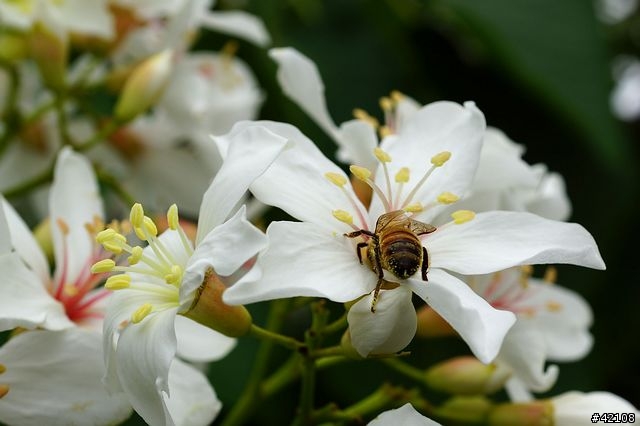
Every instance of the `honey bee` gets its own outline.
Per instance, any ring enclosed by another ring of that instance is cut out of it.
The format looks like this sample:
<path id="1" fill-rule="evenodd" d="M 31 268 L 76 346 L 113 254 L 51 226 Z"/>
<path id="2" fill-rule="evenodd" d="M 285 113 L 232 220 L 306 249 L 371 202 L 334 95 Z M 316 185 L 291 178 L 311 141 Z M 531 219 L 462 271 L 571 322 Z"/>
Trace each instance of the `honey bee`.
<path id="1" fill-rule="evenodd" d="M 396 210 L 382 215 L 378 218 L 374 233 L 363 229 L 343 235 L 349 238 L 355 238 L 362 235 L 370 237 L 368 241 L 358 243 L 356 249 L 359 261 L 363 263 L 361 250 L 366 247 L 369 264 L 371 268 L 378 276 L 378 281 L 375 289 L 370 312 L 374 313 L 378 295 L 384 283 L 384 269 L 390 272 L 399 279 L 407 279 L 421 269 L 422 279 L 427 282 L 427 272 L 429 263 L 427 250 L 422 245 L 418 236 L 434 232 L 436 227 L 412 219 L 402 210 Z"/>

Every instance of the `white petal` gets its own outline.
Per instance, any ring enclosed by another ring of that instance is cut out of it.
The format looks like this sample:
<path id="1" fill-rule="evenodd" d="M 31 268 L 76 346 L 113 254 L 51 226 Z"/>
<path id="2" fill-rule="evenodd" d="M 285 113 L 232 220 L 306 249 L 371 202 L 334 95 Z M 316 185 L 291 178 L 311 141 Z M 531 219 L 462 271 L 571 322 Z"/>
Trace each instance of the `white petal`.
<path id="1" fill-rule="evenodd" d="M 207 13 L 201 17 L 200 24 L 204 27 L 211 30 L 217 31 L 242 38 L 259 46 L 267 46 L 271 41 L 269 35 L 262 20 L 254 15 L 241 11 L 226 11 L 222 12 L 219 11 Z"/>
<path id="2" fill-rule="evenodd" d="M 571 203 L 567 195 L 564 181 L 561 175 L 554 173 L 547 173 L 540 181 L 534 198 L 528 201 L 527 206 L 527 211 L 549 219 L 566 221 L 571 214 Z"/>
<path id="3" fill-rule="evenodd" d="M 0 195 L 2 211 L 4 213 L 10 236 L 10 240 L 5 240 L 3 235 L 3 245 L 8 243 L 9 249 L 13 244 L 13 247 L 24 261 L 36 274 L 40 282 L 44 285 L 48 284 L 50 280 L 49 266 L 44 254 L 33 234 L 11 205 Z"/>
<path id="4" fill-rule="evenodd" d="M 118 341 L 116 353 L 117 371 L 122 388 L 126 393 L 132 406 L 141 417 L 149 424 L 155 425 L 170 424 L 166 416 L 166 408 L 163 394 L 170 392 L 168 381 L 169 367 L 174 358 L 176 350 L 176 340 L 174 328 L 174 321 L 177 307 L 150 315 L 138 324 L 130 324 L 123 330 Z"/>
<path id="5" fill-rule="evenodd" d="M 95 333 L 77 328 L 61 331 L 47 331 L 41 330 L 21 333 L 8 341 L 0 350 L 0 358 L 7 369 L 2 375 L 2 384 L 9 384 L 9 393 L 0 400 L 0 411 L 3 423 L 29 426 L 52 425 L 109 425 L 121 423 L 131 415 L 131 408 L 123 394 L 109 394 L 100 381 L 105 368 L 102 361 L 100 335 Z"/>
<path id="6" fill-rule="evenodd" d="M 336 141 L 340 140 L 338 130 L 327 109 L 324 92 L 325 90 L 322 78 L 314 62 L 293 47 L 269 49 L 269 56 L 278 64 L 277 79 L 284 93 L 309 115 L 324 131 Z"/>
<path id="7" fill-rule="evenodd" d="M 92 35 L 108 40 L 112 38 L 114 34 L 114 24 L 112 16 L 109 11 L 105 0 L 67 0 L 60 4 L 65 25 L 69 30 L 84 35 Z"/>
<path id="8" fill-rule="evenodd" d="M 593 344 L 593 337 L 588 330 L 593 321 L 593 314 L 590 307 L 581 295 L 571 290 L 558 285 L 551 285 L 535 279 L 530 279 L 529 283 L 532 288 L 531 295 L 528 302 L 541 307 L 531 319 L 524 318 L 522 319 L 530 321 L 539 329 L 543 336 L 547 347 L 547 355 L 550 360 L 566 362 L 579 360 L 588 354 Z"/>
<path id="9" fill-rule="evenodd" d="M 389 153 L 393 161 L 387 164 L 391 178 L 403 167 L 409 167 L 412 179 L 405 185 L 404 198 L 412 190 L 431 166 L 430 159 L 435 155 L 444 151 L 451 151 L 451 158 L 443 166 L 436 169 L 416 193 L 411 202 L 420 202 L 424 205 L 434 202 L 439 194 L 446 191 L 462 196 L 466 194 L 476 172 L 485 129 L 484 115 L 470 102 L 462 106 L 452 102 L 436 102 L 425 106 L 412 116 L 397 137 L 386 137 L 380 146 Z M 415 217 L 428 223 L 440 211 L 447 205 L 438 205 Z M 372 215 L 377 218 L 382 211 L 378 203 L 372 204 Z M 385 187 L 383 173 L 377 172 L 376 181 L 381 187 Z"/>
<path id="10" fill-rule="evenodd" d="M 392 290 L 382 290 L 379 295 L 375 313 L 371 313 L 371 305 L 374 293 L 362 298 L 351 307 L 348 314 L 349 331 L 352 345 L 362 357 L 366 357 L 370 354 L 390 354 L 398 352 L 405 348 L 411 341 L 415 334 L 417 326 L 417 317 L 412 302 L 412 293 L 410 289 L 402 286 Z"/>
<path id="11" fill-rule="evenodd" d="M 516 376 L 512 376 L 505 384 L 505 390 L 511 401 L 516 403 L 521 402 L 529 402 L 535 399 L 525 383 Z"/>
<path id="12" fill-rule="evenodd" d="M 554 424 L 561 426 L 586 426 L 594 423 L 590 420 L 593 413 L 635 413 L 635 421 L 629 423 L 634 424 L 640 423 L 640 411 L 634 407 L 631 403 L 618 396 L 608 392 L 591 392 L 587 393 L 573 391 L 554 397 L 552 400 L 554 408 Z"/>
<path id="13" fill-rule="evenodd" d="M 357 226 L 368 227 L 365 219 L 366 210 L 358 200 L 349 184 L 344 185 L 344 189 L 349 193 L 360 213 L 355 209 L 339 188 L 325 177 L 325 173 L 330 172 L 338 174 L 349 180 L 345 173 L 336 165 L 324 156 L 314 143 L 293 126 L 281 123 L 261 121 L 255 123 L 264 126 L 276 134 L 290 141 L 292 146 L 283 152 L 264 174 L 251 185 L 251 190 L 256 197 L 266 204 L 278 207 L 301 221 L 310 222 L 332 230 L 339 225 L 346 226 L 332 217 L 332 211 L 338 209 L 346 211 L 352 215 Z"/>
<path id="14" fill-rule="evenodd" d="M 7 222 L 5 211 L 5 204 L 8 204 L 2 195 L 0 193 L 0 256 L 10 253 L 13 249 L 13 245 L 11 239 L 11 235 L 9 231 L 9 226 Z"/>
<path id="15" fill-rule="evenodd" d="M 423 242 L 428 251 L 432 267 L 448 269 L 463 274 L 480 274 L 498 271 L 515 265 L 557 263 L 567 263 L 599 269 L 604 269 L 604 264 L 592 236 L 580 225 L 573 223 L 555 222 L 529 213 L 496 211 L 481 213 L 469 222 L 458 225 L 451 224 L 427 236 Z"/>
<path id="16" fill-rule="evenodd" d="M 342 163 L 353 164 L 373 170 L 377 167 L 377 160 L 374 154 L 374 150 L 378 144 L 378 139 L 374 128 L 368 123 L 358 119 L 345 122 L 341 124 L 339 131 L 337 143 L 339 144 L 338 158 Z"/>
<path id="17" fill-rule="evenodd" d="M 165 402 L 172 419 L 176 426 L 203 426 L 211 424 L 223 406 L 218 399 L 214 390 L 203 373 L 176 358 L 171 365 L 169 372 L 169 387 L 171 391 L 171 397 L 165 397 Z"/>
<path id="18" fill-rule="evenodd" d="M 496 357 L 506 334 L 516 320 L 515 315 L 510 312 L 497 310 L 492 307 L 460 280 L 445 272 L 437 269 L 430 269 L 428 277 L 430 281 L 426 282 L 410 279 L 406 281 L 407 285 L 426 302 L 456 330 L 469 346 L 474 355 L 483 363 L 489 363 Z"/>
<path id="19" fill-rule="evenodd" d="M 414 114 L 418 112 L 422 106 L 422 105 L 415 100 L 404 94 L 396 105 L 395 114 L 395 122 L 393 127 L 397 133 L 402 133 L 406 124 L 410 121 Z"/>
<path id="20" fill-rule="evenodd" d="M 196 242 L 198 244 L 216 226 L 224 222 L 230 214 L 232 210 L 244 195 L 253 181 L 264 172 L 285 147 L 287 140 L 260 126 L 251 126 L 241 127 L 237 126 L 230 133 L 222 138 L 228 140 L 228 150 L 223 164 L 203 197 L 199 218 Z"/>
<path id="21" fill-rule="evenodd" d="M 535 392 L 544 392 L 550 389 L 557 379 L 559 370 L 557 366 L 553 365 L 549 366 L 545 372 L 545 364 L 547 356 L 545 341 L 541 333 L 535 327 L 535 326 L 524 320 L 518 320 L 506 335 L 496 362 L 507 364 L 514 372 L 519 379 L 526 384 L 527 388 Z"/>
<path id="22" fill-rule="evenodd" d="M 334 235 L 319 229 L 311 223 L 285 222 L 272 222 L 266 233 L 270 242 L 268 248 L 257 260 L 263 272 L 262 279 L 256 282 L 238 282 L 223 293 L 223 301 L 230 304 L 243 304 L 286 297 L 307 296 L 324 297 L 337 302 L 346 302 L 357 298 L 372 291 L 376 282 L 376 275 L 365 266 L 358 263 L 355 247 L 341 234 Z"/>
<path id="23" fill-rule="evenodd" d="M 215 361 L 224 358 L 236 346 L 236 339 L 228 337 L 211 329 L 180 315 L 176 316 L 175 326 L 177 341 L 177 355 L 189 361 L 198 362 L 206 362 Z"/>
<path id="24" fill-rule="evenodd" d="M 35 273 L 27 268 L 16 252 L 0 256 L 0 271 L 2 271 L 2 280 L 0 280 L 0 330 L 8 330 L 18 327 L 33 329 L 39 327 L 52 330 L 58 330 L 75 326 L 67 317 L 64 307 L 49 294 Z"/>
<path id="25" fill-rule="evenodd" d="M 84 268 L 92 261 L 94 243 L 93 238 L 87 231 L 85 225 L 93 222 L 96 217 L 103 219 L 103 206 L 96 180 L 92 167 L 88 160 L 80 154 L 75 153 L 69 148 L 64 148 L 59 154 L 54 173 L 54 178 L 50 194 L 50 205 L 51 225 L 56 263 L 56 279 L 60 278 L 62 271 L 66 269 L 66 277 L 65 282 L 74 282 Z M 57 221 L 62 221 L 67 225 L 68 233 L 64 233 L 58 225 Z"/>
<path id="26" fill-rule="evenodd" d="M 416 411 L 410 403 L 407 403 L 399 408 L 386 411 L 382 413 L 370 422 L 367 424 L 370 426 L 440 426 L 440 424 L 422 415 Z"/>

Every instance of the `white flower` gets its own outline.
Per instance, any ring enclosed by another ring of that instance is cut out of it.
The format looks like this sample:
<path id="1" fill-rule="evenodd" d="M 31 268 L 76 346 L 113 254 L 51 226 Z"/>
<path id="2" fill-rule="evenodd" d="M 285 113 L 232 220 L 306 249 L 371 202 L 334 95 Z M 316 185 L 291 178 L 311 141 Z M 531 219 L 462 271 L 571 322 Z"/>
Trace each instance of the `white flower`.
<path id="1" fill-rule="evenodd" d="M 79 424 L 86 425 L 109 425 L 122 423 L 131 413 L 131 408 L 123 394 L 111 394 L 102 386 L 101 379 L 104 369 L 101 351 L 101 338 L 98 333 L 78 328 L 72 328 L 61 331 L 52 331 L 40 330 L 24 332 L 10 339 L 0 350 L 0 420 L 5 424 L 22 425 L 26 426 Z"/>
<path id="2" fill-rule="evenodd" d="M 93 236 L 89 230 L 101 225 L 103 207 L 92 167 L 85 158 L 65 147 L 59 154 L 49 199 L 50 219 L 56 269 L 52 278 L 45 256 L 26 225 L 9 204 L 2 198 L 0 213 L 0 238 L 7 243 L 0 255 L 4 278 L 0 284 L 0 329 L 5 330 L 21 327 L 57 330 L 72 327 L 76 324 L 99 330 L 102 322 L 104 301 L 109 292 L 97 287 L 102 277 L 90 274 L 90 267 L 102 253 L 93 241 Z"/>
<path id="3" fill-rule="evenodd" d="M 313 143 L 292 126 L 267 122 L 239 124 L 227 137 L 216 138 L 224 156 L 226 145 L 235 145 L 235 133 L 244 127 L 264 126 L 292 142 L 295 146 L 278 157 L 272 166 L 252 184 L 251 191 L 261 202 L 278 207 L 303 222 L 274 222 L 268 227 L 269 247 L 259 261 L 265 272 L 260 282 L 238 284 L 225 291 L 225 302 L 240 304 L 285 297 L 304 296 L 324 297 L 337 302 L 351 301 L 372 293 L 379 281 L 364 253 L 363 264 L 359 264 L 356 244 L 368 245 L 380 215 L 403 209 L 411 219 L 428 224 L 459 195 L 465 194 L 476 170 L 484 128 L 484 117 L 472 103 L 461 106 L 447 101 L 426 105 L 412 117 L 399 134 L 386 137 L 375 153 L 380 162 L 376 173 L 352 166 L 351 170 L 374 188 L 374 197 L 368 209 L 357 199 L 346 175 L 317 149 Z M 435 223 L 437 230 L 421 237 L 428 258 L 423 261 L 428 273 L 428 282 L 424 282 L 420 273 L 403 280 L 385 270 L 386 289 L 398 283 L 420 296 L 455 328 L 482 362 L 489 362 L 496 356 L 504 336 L 515 320 L 513 313 L 494 309 L 451 273 L 469 274 L 488 273 L 519 264 L 540 263 L 571 263 L 600 268 L 604 266 L 592 237 L 579 225 L 554 222 L 526 213 L 504 212 L 473 213 L 465 211 L 454 214 L 454 220 L 443 224 Z M 384 319 L 383 308 L 400 309 L 408 306 L 409 291 L 399 295 L 392 302 L 387 294 L 398 289 L 381 291 L 378 311 L 357 317 L 377 325 L 360 328 L 375 331 L 361 340 L 352 334 L 358 324 L 350 323 L 352 340 L 373 341 L 372 354 L 392 339 L 399 351 L 412 340 L 415 321 L 404 315 L 389 315 L 402 321 L 403 327 Z M 347 238 L 345 234 L 366 230 L 357 238 Z M 369 348 L 355 346 L 361 355 L 367 356 Z"/>
<path id="4" fill-rule="evenodd" d="M 370 422 L 367 424 L 370 426 L 439 426 L 439 423 L 433 421 L 417 412 L 410 403 L 406 403 L 406 404 L 396 409 L 389 410 L 382 413 Z"/>
<path id="5" fill-rule="evenodd" d="M 266 237 L 245 219 L 245 208 L 236 209 L 238 203 L 255 177 L 261 174 L 285 146 L 286 141 L 261 129 L 249 129 L 244 135 L 248 142 L 230 146 L 228 157 L 203 197 L 199 218 L 195 249 L 179 224 L 176 206 L 169 209 L 168 217 L 169 229 L 159 236 L 151 219 L 145 216 L 140 205 L 135 205 L 131 213 L 131 223 L 139 237 L 149 243 L 145 248 L 129 246 L 126 237 L 109 228 L 97 236 L 109 251 L 129 253 L 129 266 L 117 266 L 110 259 L 94 264 L 94 271 L 120 271 L 125 273 L 111 276 L 104 286 L 116 291 L 109 305 L 104 325 L 104 344 L 107 367 L 107 380 L 112 388 L 125 390 L 135 410 L 150 424 L 171 424 L 179 421 L 170 411 L 174 393 L 171 384 L 170 367 L 176 366 L 175 354 L 200 361 L 220 358 L 230 350 L 233 340 L 176 314 L 190 313 L 201 301 L 200 293 L 204 282 L 212 276 L 229 276 L 266 245 Z M 218 412 L 209 412 L 208 416 L 202 424 L 209 423 Z M 211 399 L 209 405 L 217 402 Z"/>
<path id="6" fill-rule="evenodd" d="M 607 413 L 618 414 L 618 422 L 630 424 L 636 424 L 640 423 L 640 411 L 627 401 L 620 397 L 608 392 L 591 392 L 587 393 L 572 391 L 552 398 L 551 402 L 553 406 L 553 424 L 559 426 L 584 426 L 593 424 L 592 417 L 593 412 L 600 414 Z M 622 421 L 620 415 L 626 415 L 627 421 Z"/>
<path id="7" fill-rule="evenodd" d="M 590 308 L 581 296 L 572 291 L 539 279 L 531 278 L 528 273 L 518 268 L 514 268 L 489 275 L 470 277 L 466 279 L 472 289 L 486 300 L 495 308 L 515 312 L 517 321 L 507 334 L 495 362 L 512 370 L 514 375 L 507 384 L 507 389 L 513 400 L 528 400 L 527 391 L 543 392 L 549 390 L 557 380 L 558 368 L 555 364 L 545 368 L 546 361 L 575 361 L 585 356 L 592 346 L 593 338 L 588 329 L 592 322 L 592 313 Z"/>

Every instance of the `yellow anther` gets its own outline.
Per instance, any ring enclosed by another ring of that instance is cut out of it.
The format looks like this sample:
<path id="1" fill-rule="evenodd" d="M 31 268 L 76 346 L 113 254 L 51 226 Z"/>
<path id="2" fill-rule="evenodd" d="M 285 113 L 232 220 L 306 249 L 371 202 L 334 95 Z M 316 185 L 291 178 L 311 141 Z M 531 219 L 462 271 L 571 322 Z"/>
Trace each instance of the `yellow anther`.
<path id="1" fill-rule="evenodd" d="M 404 211 L 412 213 L 417 213 L 421 212 L 425 209 L 424 208 L 422 204 L 418 202 L 410 204 L 403 208 Z"/>
<path id="2" fill-rule="evenodd" d="M 548 266 L 545 271 L 543 279 L 543 281 L 549 284 L 554 284 L 557 280 L 557 270 L 556 268 L 552 266 Z"/>
<path id="3" fill-rule="evenodd" d="M 384 111 L 388 111 L 392 110 L 393 106 L 393 103 L 391 98 L 385 96 L 380 98 L 379 102 L 380 108 Z"/>
<path id="4" fill-rule="evenodd" d="M 222 47 L 221 54 L 225 56 L 231 58 L 235 56 L 239 48 L 239 46 L 238 42 L 232 40 L 225 43 L 226 44 Z"/>
<path id="5" fill-rule="evenodd" d="M 134 265 L 138 263 L 142 257 L 143 253 L 143 248 L 139 246 L 134 246 L 131 251 L 131 255 L 127 258 L 129 265 Z"/>
<path id="6" fill-rule="evenodd" d="M 108 228 L 101 231 L 96 235 L 95 239 L 99 244 L 103 244 L 105 242 L 110 240 L 113 236 L 117 234 L 117 233 L 114 229 Z"/>
<path id="7" fill-rule="evenodd" d="M 336 185 L 341 187 L 347 183 L 347 181 L 346 177 L 338 173 L 332 172 L 327 172 L 326 174 L 325 172 L 325 177 L 331 182 Z"/>
<path id="8" fill-rule="evenodd" d="M 367 181 L 371 175 L 371 171 L 366 168 L 354 165 L 351 165 L 349 168 L 352 174 L 357 178 L 363 181 Z"/>
<path id="9" fill-rule="evenodd" d="M 399 91 L 397 90 L 393 90 L 390 94 L 391 99 L 395 102 L 397 103 L 401 101 L 405 98 L 405 95 Z"/>
<path id="10" fill-rule="evenodd" d="M 123 246 L 121 244 L 112 242 L 113 241 L 109 241 L 102 244 L 105 249 L 106 250 L 113 253 L 117 255 L 121 254 L 123 250 Z"/>
<path id="11" fill-rule="evenodd" d="M 554 301 L 547 301 L 546 305 L 546 309 L 551 312 L 557 312 L 561 310 L 563 305 L 558 302 Z"/>
<path id="12" fill-rule="evenodd" d="M 350 225 L 351 224 L 353 223 L 353 219 L 352 215 L 347 212 L 343 210 L 333 210 L 332 213 L 334 217 L 340 221 Z"/>
<path id="13" fill-rule="evenodd" d="M 127 274 L 119 274 L 111 276 L 107 279 L 104 286 L 107 290 L 111 290 L 113 291 L 128 288 L 131 282 L 131 277 Z"/>
<path id="14" fill-rule="evenodd" d="M 147 237 L 145 236 L 144 231 L 142 227 L 136 227 L 135 226 L 134 231 L 136 235 L 140 240 L 145 241 Z"/>
<path id="15" fill-rule="evenodd" d="M 135 203 L 132 207 L 130 213 L 130 221 L 131 225 L 135 228 L 140 227 L 143 225 L 144 215 L 144 211 L 142 205 L 139 203 Z"/>
<path id="16" fill-rule="evenodd" d="M 0 364 L 0 374 L 2 374 L 6 371 L 6 367 L 2 364 Z"/>
<path id="17" fill-rule="evenodd" d="M 475 214 L 473 211 L 467 210 L 459 210 L 452 213 L 451 216 L 452 217 L 455 224 L 462 224 L 470 221 L 475 218 Z"/>
<path id="18" fill-rule="evenodd" d="M 9 390 L 9 386 L 4 384 L 0 384 L 0 399 L 4 397 L 4 396 L 8 394 Z"/>
<path id="19" fill-rule="evenodd" d="M 353 116 L 357 119 L 367 122 L 375 128 L 376 128 L 380 125 L 379 124 L 378 120 L 374 117 L 370 115 L 365 111 L 361 109 L 357 108 L 353 110 Z"/>
<path id="20" fill-rule="evenodd" d="M 148 233 L 155 237 L 158 233 L 158 230 L 155 224 L 151 218 L 145 215 L 144 220 L 144 226 L 146 229 L 147 233 Z"/>
<path id="21" fill-rule="evenodd" d="M 448 192 L 443 192 L 437 197 L 437 201 L 442 204 L 450 204 L 454 203 L 459 200 L 458 196 L 452 193 Z"/>
<path id="22" fill-rule="evenodd" d="M 92 264 L 91 271 L 93 273 L 103 273 L 112 271 L 116 264 L 112 259 L 103 259 L 103 260 L 96 262 L 93 266 Z"/>
<path id="23" fill-rule="evenodd" d="M 176 204 L 172 204 L 168 210 L 167 213 L 167 217 L 168 225 L 171 230 L 177 230 L 179 226 L 179 222 L 178 209 Z"/>
<path id="24" fill-rule="evenodd" d="M 439 167 L 440 167 L 449 160 L 451 156 L 451 152 L 447 151 L 443 151 L 435 155 L 431 158 L 431 162 L 434 166 Z"/>
<path id="25" fill-rule="evenodd" d="M 392 160 L 391 156 L 379 147 L 374 148 L 374 154 L 379 161 L 384 163 L 387 162 L 391 162 Z"/>
<path id="26" fill-rule="evenodd" d="M 132 314 L 131 318 L 131 322 L 135 324 L 139 323 L 146 317 L 150 314 L 153 308 L 153 307 L 150 303 L 146 303 L 141 306 Z"/>
<path id="27" fill-rule="evenodd" d="M 78 294 L 78 292 L 79 292 L 77 287 L 71 284 L 65 284 L 63 287 L 63 291 L 66 296 L 72 297 Z"/>
<path id="28" fill-rule="evenodd" d="M 385 125 L 379 127 L 378 132 L 381 138 L 384 138 L 394 133 L 392 129 L 389 127 Z"/>
<path id="29" fill-rule="evenodd" d="M 403 167 L 396 173 L 395 177 L 395 181 L 398 183 L 406 183 L 409 181 L 410 177 L 410 172 L 409 168 L 405 167 Z"/>
<path id="30" fill-rule="evenodd" d="M 173 265 L 171 268 L 171 273 L 165 275 L 165 282 L 168 284 L 178 284 L 181 282 L 183 273 L 182 268 L 178 265 Z"/>
<path id="31" fill-rule="evenodd" d="M 62 219 L 61 218 L 57 218 L 56 221 L 56 223 L 63 235 L 67 235 L 69 232 L 69 227 L 67 223 Z"/>

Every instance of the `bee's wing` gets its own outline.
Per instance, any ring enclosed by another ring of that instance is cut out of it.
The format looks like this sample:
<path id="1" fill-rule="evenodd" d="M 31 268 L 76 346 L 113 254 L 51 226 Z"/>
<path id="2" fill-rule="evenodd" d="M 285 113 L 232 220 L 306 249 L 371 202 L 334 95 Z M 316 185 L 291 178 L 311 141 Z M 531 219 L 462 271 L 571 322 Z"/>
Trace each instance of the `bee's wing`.
<path id="1" fill-rule="evenodd" d="M 412 219 L 409 219 L 410 223 L 409 227 L 411 231 L 417 235 L 421 235 L 430 233 L 435 232 L 437 228 L 435 226 L 428 224 L 423 223 Z"/>
<path id="2" fill-rule="evenodd" d="M 379 232 L 383 230 L 393 222 L 398 222 L 402 223 L 406 219 L 405 212 L 401 210 L 396 210 L 398 211 L 394 211 L 381 215 L 378 219 L 376 225 L 376 232 Z"/>

